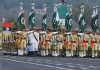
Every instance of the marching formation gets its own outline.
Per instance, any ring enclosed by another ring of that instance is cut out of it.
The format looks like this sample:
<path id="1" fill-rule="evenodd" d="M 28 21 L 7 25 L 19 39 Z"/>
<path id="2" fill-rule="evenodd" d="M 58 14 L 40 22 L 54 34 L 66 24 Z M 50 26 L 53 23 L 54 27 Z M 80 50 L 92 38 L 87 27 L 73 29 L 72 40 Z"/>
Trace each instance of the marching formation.
<path id="1" fill-rule="evenodd" d="M 100 33 L 87 32 L 83 33 L 79 33 L 75 31 L 71 32 L 67 32 L 64 30 L 54 31 L 47 29 L 49 30 L 45 31 L 37 29 L 25 30 L 25 29 L 22 31 L 13 31 L 10 36 L 8 34 L 9 38 L 8 36 L 9 39 L 7 39 L 3 34 L 3 45 L 4 43 L 3 47 L 3 51 L 4 50 L 14 53 L 15 51 L 17 54 L 18 50 L 20 54 L 18 55 L 29 54 L 34 54 L 32 53 L 38 54 L 42 56 L 50 56 L 48 55 L 55 56 L 63 56 L 72 57 L 76 56 L 83 57 L 99 57 L 100 55 Z"/>
<path id="2" fill-rule="evenodd" d="M 41 28 L 37 29 L 35 27 L 35 20 L 36 14 L 34 5 L 36 5 L 33 2 L 32 6 L 31 11 L 29 15 L 28 24 L 30 26 L 29 30 L 27 29 L 26 22 L 26 17 L 23 8 L 23 3 L 21 3 L 20 10 L 20 12 L 17 20 L 18 24 L 18 28 L 14 30 L 15 29 L 12 29 L 13 24 L 4 21 L 3 24 L 3 31 L 0 32 L 0 47 L 1 45 L 4 53 L 9 53 L 21 55 L 28 54 L 28 55 L 32 55 L 49 56 L 58 56 L 75 57 L 99 57 L 100 55 L 100 36 L 98 20 L 98 10 L 97 6 L 95 6 L 93 7 L 93 11 L 91 21 L 91 28 L 93 29 L 87 30 L 86 25 L 87 27 L 86 19 L 85 21 L 84 7 L 82 4 L 81 9 L 79 16 L 78 22 L 79 26 L 79 30 L 74 30 L 72 24 L 73 24 L 72 13 L 72 5 L 66 5 L 66 0 L 62 0 L 62 4 L 55 4 L 54 7 L 54 12 L 53 16 L 52 21 L 53 30 L 49 29 L 48 30 L 47 22 L 46 17 L 47 19 L 47 11 L 46 4 L 44 4 L 44 7 L 42 13 L 43 14 L 42 21 L 42 30 Z"/>

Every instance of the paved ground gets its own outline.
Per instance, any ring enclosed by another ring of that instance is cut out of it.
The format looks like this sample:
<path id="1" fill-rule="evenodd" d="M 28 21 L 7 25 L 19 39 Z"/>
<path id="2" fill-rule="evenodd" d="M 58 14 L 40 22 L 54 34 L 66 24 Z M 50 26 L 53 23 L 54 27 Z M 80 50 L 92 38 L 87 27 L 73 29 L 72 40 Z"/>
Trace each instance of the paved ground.
<path id="1" fill-rule="evenodd" d="M 1 56 L 0 59 L 0 70 L 100 70 L 100 59 L 85 58 L 74 58 L 60 57 L 28 57 L 14 56 Z"/>

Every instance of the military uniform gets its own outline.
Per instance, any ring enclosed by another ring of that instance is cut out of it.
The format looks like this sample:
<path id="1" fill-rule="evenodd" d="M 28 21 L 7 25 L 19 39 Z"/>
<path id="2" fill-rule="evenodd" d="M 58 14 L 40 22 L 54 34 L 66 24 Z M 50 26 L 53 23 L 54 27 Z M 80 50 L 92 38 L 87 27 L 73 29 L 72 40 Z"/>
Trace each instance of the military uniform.
<path id="1" fill-rule="evenodd" d="M 43 31 L 41 31 L 40 34 L 40 40 L 39 44 L 41 56 L 46 56 L 45 49 L 46 51 L 45 45 L 46 33 Z"/>
<path id="2" fill-rule="evenodd" d="M 78 47 L 79 53 L 79 57 L 83 57 L 83 48 L 84 50 L 83 45 L 83 35 L 82 37 L 83 34 L 82 33 L 78 35 Z"/>
<path id="3" fill-rule="evenodd" d="M 71 36 L 70 33 L 66 33 L 64 36 L 63 47 L 65 49 L 65 53 L 67 57 L 70 57 L 71 55 L 71 39 L 70 41 Z"/>
<path id="4" fill-rule="evenodd" d="M 87 52 L 89 47 L 89 40 L 90 38 L 88 33 L 84 33 L 83 38 L 83 57 L 86 57 L 87 56 Z"/>
<path id="5" fill-rule="evenodd" d="M 58 56 L 57 52 L 59 51 L 58 47 L 57 34 L 56 32 L 53 32 L 52 37 L 52 56 Z"/>
<path id="6" fill-rule="evenodd" d="M 100 34 L 98 34 L 98 55 L 100 58 Z"/>
<path id="7" fill-rule="evenodd" d="M 50 31 L 47 31 L 46 33 L 45 46 L 46 50 L 44 51 L 46 51 L 46 55 L 48 55 L 50 53 L 51 47 L 51 37 L 52 35 Z"/>
<path id="8" fill-rule="evenodd" d="M 63 33 L 59 32 L 57 35 L 58 46 L 57 53 L 59 55 L 63 54 L 62 53 L 63 42 L 64 40 Z"/>
<path id="9" fill-rule="evenodd" d="M 27 30 L 26 29 L 22 31 L 21 36 L 21 46 L 25 54 L 26 54 L 26 49 L 27 37 Z"/>
<path id="10" fill-rule="evenodd" d="M 71 37 L 71 46 L 70 44 L 71 48 L 71 56 L 74 56 L 76 54 L 77 50 L 77 44 L 78 38 L 76 33 L 72 32 Z"/>

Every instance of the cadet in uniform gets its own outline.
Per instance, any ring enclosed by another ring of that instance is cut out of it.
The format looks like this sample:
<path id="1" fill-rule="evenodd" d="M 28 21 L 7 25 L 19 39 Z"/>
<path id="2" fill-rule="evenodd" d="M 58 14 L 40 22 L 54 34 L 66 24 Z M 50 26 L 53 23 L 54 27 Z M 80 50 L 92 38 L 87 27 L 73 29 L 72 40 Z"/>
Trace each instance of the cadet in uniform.
<path id="1" fill-rule="evenodd" d="M 72 42 L 71 51 L 71 56 L 73 57 L 76 53 L 77 49 L 76 51 L 77 47 L 78 37 L 76 33 L 74 32 L 72 32 L 71 37 L 71 44 Z"/>
<path id="2" fill-rule="evenodd" d="M 83 38 L 83 57 L 86 57 L 87 56 L 87 52 L 89 47 L 89 40 L 90 38 L 88 33 L 84 33 Z"/>
<path id="3" fill-rule="evenodd" d="M 46 53 L 47 55 L 51 53 L 51 44 L 52 34 L 50 30 L 48 30 L 46 34 L 46 41 L 45 39 L 46 43 Z"/>
<path id="4" fill-rule="evenodd" d="M 57 36 L 57 32 L 53 32 L 52 37 L 52 56 L 58 56 L 57 52 L 60 51 L 58 49 L 58 45 Z"/>
<path id="5" fill-rule="evenodd" d="M 98 33 L 98 57 L 100 57 L 100 33 Z"/>
<path id="6" fill-rule="evenodd" d="M 47 30 L 46 35 L 45 44 L 45 48 L 46 56 L 48 56 L 50 52 L 51 46 L 50 48 L 51 44 L 50 45 L 51 41 L 51 34 L 50 30 Z"/>
<path id="7" fill-rule="evenodd" d="M 24 53 L 26 54 L 26 49 L 27 37 L 27 32 L 28 30 L 27 29 L 23 29 L 22 33 L 21 34 L 21 46 Z"/>
<path id="8" fill-rule="evenodd" d="M 79 34 L 78 37 L 78 47 L 79 53 L 79 57 L 83 57 L 83 38 L 82 34 Z"/>
<path id="9" fill-rule="evenodd" d="M 45 44 L 46 32 L 44 31 L 40 31 L 40 49 L 41 53 L 40 51 L 41 55 L 42 56 L 46 56 L 45 51 Z"/>
<path id="10" fill-rule="evenodd" d="M 64 35 L 63 48 L 65 50 L 65 54 L 68 58 L 70 55 L 70 45 L 69 47 L 70 42 L 69 37 L 69 33 L 65 33 Z"/>
<path id="11" fill-rule="evenodd" d="M 97 57 L 97 43 L 98 37 L 96 33 L 93 33 L 91 36 L 91 45 L 92 53 L 92 57 Z"/>
<path id="12" fill-rule="evenodd" d="M 58 50 L 57 54 L 60 55 L 62 54 L 62 48 L 64 39 L 63 34 L 63 32 L 59 31 L 57 35 L 58 46 Z"/>

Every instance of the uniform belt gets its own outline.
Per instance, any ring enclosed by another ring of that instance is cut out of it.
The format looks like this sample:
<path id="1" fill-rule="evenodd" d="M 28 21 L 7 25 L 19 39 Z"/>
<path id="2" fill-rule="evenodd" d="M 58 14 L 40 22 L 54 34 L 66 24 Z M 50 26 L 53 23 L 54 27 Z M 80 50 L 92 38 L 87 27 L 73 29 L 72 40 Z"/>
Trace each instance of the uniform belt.
<path id="1" fill-rule="evenodd" d="M 76 43 L 76 41 L 71 41 L 72 43 Z"/>
<path id="2" fill-rule="evenodd" d="M 63 41 L 59 41 L 57 42 L 61 42 Z"/>
<path id="3" fill-rule="evenodd" d="M 88 41 L 83 41 L 84 43 L 88 43 Z"/>
<path id="4" fill-rule="evenodd" d="M 50 42 L 50 40 L 45 40 L 46 42 Z"/>
<path id="5" fill-rule="evenodd" d="M 91 41 L 91 43 L 96 43 L 96 41 Z"/>

